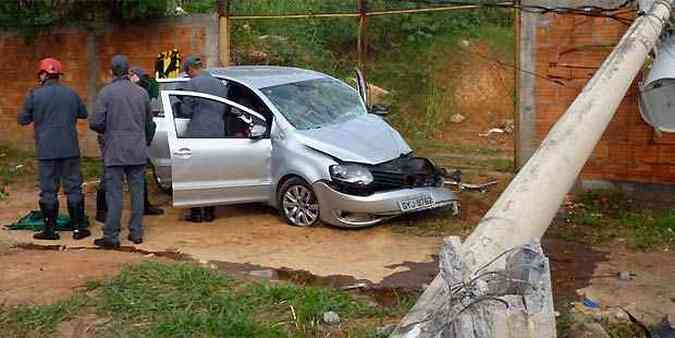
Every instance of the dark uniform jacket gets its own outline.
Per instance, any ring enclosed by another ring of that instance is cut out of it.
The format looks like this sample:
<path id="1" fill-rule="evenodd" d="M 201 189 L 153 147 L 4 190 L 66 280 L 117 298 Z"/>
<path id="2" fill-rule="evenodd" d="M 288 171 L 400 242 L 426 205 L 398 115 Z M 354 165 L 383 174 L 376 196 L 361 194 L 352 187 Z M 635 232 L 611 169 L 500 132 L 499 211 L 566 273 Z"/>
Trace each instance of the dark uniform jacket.
<path id="1" fill-rule="evenodd" d="M 184 97 L 181 109 L 181 113 L 191 119 L 187 129 L 187 137 L 200 138 L 220 138 L 225 137 L 225 127 L 224 123 L 225 105 L 221 103 L 211 100 L 191 97 Z M 227 94 L 227 88 L 221 81 L 213 77 L 208 72 L 202 72 L 201 74 L 191 79 L 186 85 L 185 90 L 199 92 L 213 95 L 225 98 Z"/>
<path id="2" fill-rule="evenodd" d="M 105 166 L 125 166 L 142 165 L 146 163 L 148 155 L 148 149 L 146 143 L 146 124 L 153 123 L 149 97 L 146 91 L 129 80 L 126 75 L 115 79 L 98 93 L 95 112 L 90 120 L 90 128 L 99 133 L 103 134 L 103 146 L 102 153 Z"/>
<path id="3" fill-rule="evenodd" d="M 86 119 L 88 115 L 87 111 L 80 98 L 73 90 L 61 84 L 56 79 L 49 79 L 41 86 L 31 91 L 25 100 L 23 110 L 18 116 L 18 122 L 22 125 L 34 124 L 37 156 L 37 160 L 49 160 L 79 157 L 80 153 L 76 123 L 76 119 Z"/>

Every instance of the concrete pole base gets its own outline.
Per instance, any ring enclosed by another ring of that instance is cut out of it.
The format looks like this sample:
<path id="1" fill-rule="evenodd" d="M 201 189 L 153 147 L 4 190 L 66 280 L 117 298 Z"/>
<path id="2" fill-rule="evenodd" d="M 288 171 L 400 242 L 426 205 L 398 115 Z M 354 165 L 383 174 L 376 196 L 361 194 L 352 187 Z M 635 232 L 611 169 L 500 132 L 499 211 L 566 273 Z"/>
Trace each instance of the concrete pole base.
<path id="1" fill-rule="evenodd" d="M 390 337 L 398 337 L 510 338 L 556 338 L 556 325 L 553 304 L 549 261 L 544 255 L 539 243 L 535 242 L 503 252 L 491 262 L 483 266 L 469 268 L 458 237 L 446 238 L 440 257 L 441 267 L 439 291 L 436 295 L 433 311 L 417 311 L 426 314 L 427 318 L 413 318 L 415 312 L 411 312 Z"/>

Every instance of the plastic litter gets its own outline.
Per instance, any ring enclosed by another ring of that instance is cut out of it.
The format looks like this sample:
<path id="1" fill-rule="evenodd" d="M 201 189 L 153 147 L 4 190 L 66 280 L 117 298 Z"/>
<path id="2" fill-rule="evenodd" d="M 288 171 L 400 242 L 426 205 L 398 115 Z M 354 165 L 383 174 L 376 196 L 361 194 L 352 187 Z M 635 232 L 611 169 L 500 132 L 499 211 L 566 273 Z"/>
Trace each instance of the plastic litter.
<path id="1" fill-rule="evenodd" d="M 33 210 L 24 216 L 18 219 L 15 223 L 3 226 L 9 230 L 31 230 L 35 232 L 41 231 L 44 227 L 44 219 L 40 210 Z M 72 223 L 70 219 L 67 215 L 59 215 L 57 218 L 57 224 L 56 231 L 72 231 L 73 229 Z M 87 216 L 85 216 L 84 221 L 86 227 L 89 227 L 89 220 Z"/>

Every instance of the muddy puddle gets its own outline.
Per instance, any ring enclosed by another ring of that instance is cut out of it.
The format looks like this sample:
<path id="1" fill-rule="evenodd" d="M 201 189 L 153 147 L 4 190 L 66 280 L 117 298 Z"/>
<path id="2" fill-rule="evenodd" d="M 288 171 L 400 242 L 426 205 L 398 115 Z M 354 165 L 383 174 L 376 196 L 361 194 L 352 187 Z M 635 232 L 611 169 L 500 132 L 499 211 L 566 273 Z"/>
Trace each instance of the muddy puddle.
<path id="1" fill-rule="evenodd" d="M 174 251 L 150 251 L 131 246 L 121 246 L 120 248 L 113 250 L 115 251 L 140 254 L 141 255 L 150 255 L 156 257 L 165 258 L 173 260 L 192 260 L 188 256 Z M 21 243 L 14 246 L 17 248 L 27 250 L 49 250 L 54 251 L 73 250 L 108 250 L 101 248 L 83 247 L 56 245 L 39 245 L 32 243 Z"/>
<path id="2" fill-rule="evenodd" d="M 437 256 L 433 263 L 419 263 L 405 262 L 399 265 L 409 268 L 409 271 L 396 273 L 387 278 L 380 283 L 373 283 L 364 279 L 359 279 L 346 275 L 317 276 L 306 270 L 296 270 L 288 268 L 272 268 L 260 265 L 215 261 L 199 261 L 189 256 L 172 251 L 149 251 L 130 246 L 123 246 L 118 249 L 111 251 L 128 253 L 169 259 L 176 261 L 187 261 L 204 265 L 225 273 L 249 280 L 273 280 L 289 282 L 297 285 L 340 289 L 351 293 L 369 297 L 379 305 L 386 307 L 398 306 L 406 299 L 412 297 L 416 298 L 422 291 L 422 286 L 430 282 L 435 276 L 438 271 Z M 62 245 L 41 245 L 29 243 L 15 245 L 18 249 L 37 251 L 104 251 L 105 249 L 86 247 L 66 247 Z M 424 270 L 426 278 L 422 278 L 417 274 L 419 269 Z"/>
<path id="3" fill-rule="evenodd" d="M 571 241 L 567 241 L 555 239 L 544 239 L 542 243 L 545 253 L 550 260 L 554 300 L 558 303 L 568 302 L 579 298 L 577 291 L 590 285 L 593 279 L 594 272 L 601 263 L 609 261 L 609 253 L 597 250 L 586 244 Z"/>

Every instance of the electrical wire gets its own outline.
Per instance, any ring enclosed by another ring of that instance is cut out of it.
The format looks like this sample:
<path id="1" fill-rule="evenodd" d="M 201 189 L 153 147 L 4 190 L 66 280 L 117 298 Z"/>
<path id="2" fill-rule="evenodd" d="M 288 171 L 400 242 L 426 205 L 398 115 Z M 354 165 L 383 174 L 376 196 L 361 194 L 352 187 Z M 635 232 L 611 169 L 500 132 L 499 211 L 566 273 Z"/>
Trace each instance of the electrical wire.
<path id="1" fill-rule="evenodd" d="M 633 11 L 632 7 L 636 0 L 627 0 L 619 5 L 612 7 L 604 7 L 592 5 L 576 7 L 550 7 L 535 5 L 522 5 L 514 3 L 509 4 L 493 2 L 491 3 L 481 3 L 466 1 L 441 1 L 419 0 L 395 0 L 402 3 L 421 3 L 434 6 L 435 5 L 456 5 L 460 6 L 467 5 L 472 5 L 490 8 L 511 8 L 530 13 L 539 14 L 544 14 L 551 13 L 564 15 L 565 14 L 595 17 L 602 17 L 612 19 L 627 25 L 631 24 L 634 20 L 619 16 L 619 13 L 627 9 Z"/>

